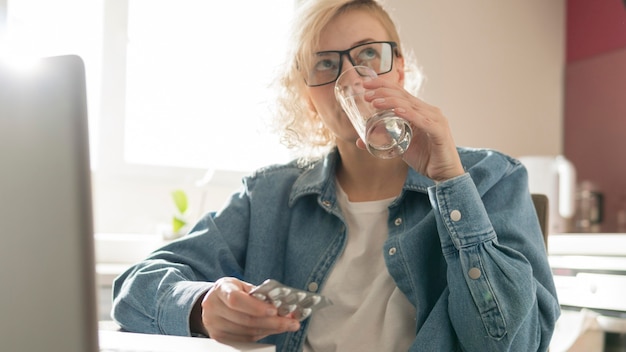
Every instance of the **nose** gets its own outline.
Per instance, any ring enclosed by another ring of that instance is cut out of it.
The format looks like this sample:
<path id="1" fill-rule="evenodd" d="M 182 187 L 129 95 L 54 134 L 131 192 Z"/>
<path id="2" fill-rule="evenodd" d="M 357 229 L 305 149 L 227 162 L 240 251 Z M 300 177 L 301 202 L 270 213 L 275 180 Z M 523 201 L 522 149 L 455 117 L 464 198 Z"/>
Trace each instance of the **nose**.
<path id="1" fill-rule="evenodd" d="M 354 67 L 354 65 L 351 60 L 348 53 L 344 53 L 341 55 L 340 62 L 340 74 L 341 74 L 350 69 Z"/>
<path id="2" fill-rule="evenodd" d="M 356 88 L 362 86 L 362 77 L 358 74 L 357 70 L 353 69 L 355 67 L 346 55 L 341 57 L 340 62 L 340 72 L 335 83 L 336 86 L 340 86 L 343 89 L 349 89 L 348 87 L 352 87 L 351 89 L 356 89 L 358 90 L 363 88 Z"/>

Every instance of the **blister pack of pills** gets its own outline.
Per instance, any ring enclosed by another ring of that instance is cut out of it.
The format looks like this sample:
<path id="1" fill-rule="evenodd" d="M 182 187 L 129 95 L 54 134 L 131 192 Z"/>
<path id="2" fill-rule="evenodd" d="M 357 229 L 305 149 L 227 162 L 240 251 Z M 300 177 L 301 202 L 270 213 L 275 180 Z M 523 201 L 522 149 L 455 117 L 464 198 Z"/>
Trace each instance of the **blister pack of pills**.
<path id="1" fill-rule="evenodd" d="M 286 316 L 290 314 L 296 319 L 301 321 L 309 317 L 315 311 L 332 304 L 331 300 L 321 295 L 309 292 L 284 285 L 277 281 L 272 279 L 268 279 L 249 293 L 256 298 L 273 304 L 277 308 L 279 316 Z"/>

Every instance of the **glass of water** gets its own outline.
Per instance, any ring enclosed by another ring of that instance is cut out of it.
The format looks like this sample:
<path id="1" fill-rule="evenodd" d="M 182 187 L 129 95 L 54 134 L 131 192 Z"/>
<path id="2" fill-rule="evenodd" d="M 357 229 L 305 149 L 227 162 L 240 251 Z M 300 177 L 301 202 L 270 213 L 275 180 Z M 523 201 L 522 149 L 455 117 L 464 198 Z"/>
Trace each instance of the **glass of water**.
<path id="1" fill-rule="evenodd" d="M 368 151 L 374 156 L 385 159 L 395 158 L 402 155 L 409 146 L 412 136 L 412 130 L 410 124 L 405 120 L 397 116 L 392 109 L 381 110 L 376 108 L 364 99 L 365 90 L 362 83 L 378 77 L 374 70 L 366 66 L 355 66 L 341 73 L 335 84 L 335 95 L 361 139 L 365 142 Z"/>

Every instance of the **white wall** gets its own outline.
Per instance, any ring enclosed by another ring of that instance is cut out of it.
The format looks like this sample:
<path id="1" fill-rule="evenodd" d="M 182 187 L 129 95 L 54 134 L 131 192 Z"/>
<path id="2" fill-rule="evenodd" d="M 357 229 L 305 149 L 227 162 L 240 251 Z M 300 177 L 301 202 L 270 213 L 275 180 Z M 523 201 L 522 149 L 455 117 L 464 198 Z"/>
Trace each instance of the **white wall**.
<path id="1" fill-rule="evenodd" d="M 95 229 L 97 233 L 154 233 L 159 225 L 169 224 L 176 210 L 170 194 L 174 189 L 179 188 L 185 190 L 189 198 L 188 220 L 193 223 L 207 210 L 218 210 L 229 196 L 241 185 L 241 178 L 245 173 L 233 172 L 216 172 L 211 182 L 207 186 L 199 187 L 195 183 L 203 177 L 203 173 L 191 169 L 185 177 L 157 177 L 147 174 L 112 174 L 94 173 L 92 180 L 94 204 L 94 215 Z"/>
<path id="2" fill-rule="evenodd" d="M 427 77 L 423 98 L 428 102 L 439 106 L 450 120 L 457 144 L 466 146 L 494 148 L 515 156 L 534 154 L 556 155 L 562 152 L 563 81 L 565 41 L 565 0 L 520 0 L 516 1 L 484 0 L 463 1 L 453 0 L 386 0 L 393 17 L 398 21 L 405 43 L 412 47 Z M 97 232 L 152 232 L 158 223 L 168 221 L 174 209 L 168 194 L 173 188 L 180 187 L 189 191 L 192 217 L 207 209 L 218 209 L 230 193 L 238 187 L 241 174 L 220 172 L 205 190 L 207 199 L 200 205 L 203 191 L 193 185 L 203 174 L 191 173 L 181 178 L 151 178 L 148 174 L 132 175 L 94 175 L 95 222 Z"/>
<path id="3" fill-rule="evenodd" d="M 413 49 L 428 79 L 423 96 L 426 101 L 440 107 L 451 122 L 457 144 L 467 146 L 496 148 L 514 156 L 533 154 L 558 154 L 562 152 L 563 82 L 565 56 L 565 0 L 520 0 L 516 1 L 484 0 L 463 1 L 451 0 L 386 0 L 400 26 L 401 36 Z"/>

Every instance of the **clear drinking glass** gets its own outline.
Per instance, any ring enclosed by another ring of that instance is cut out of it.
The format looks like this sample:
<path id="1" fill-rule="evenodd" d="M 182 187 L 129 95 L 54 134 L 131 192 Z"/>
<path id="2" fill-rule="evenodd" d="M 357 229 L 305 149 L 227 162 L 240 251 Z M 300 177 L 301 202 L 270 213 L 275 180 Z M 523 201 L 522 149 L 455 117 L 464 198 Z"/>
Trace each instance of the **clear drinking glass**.
<path id="1" fill-rule="evenodd" d="M 412 130 L 410 124 L 405 120 L 397 116 L 392 109 L 382 110 L 377 109 L 364 99 L 365 90 L 362 83 L 378 77 L 374 70 L 366 66 L 355 66 L 341 73 L 335 84 L 335 95 L 360 137 L 365 143 L 369 152 L 374 156 L 385 159 L 395 158 L 402 155 L 409 146 L 412 136 Z"/>

